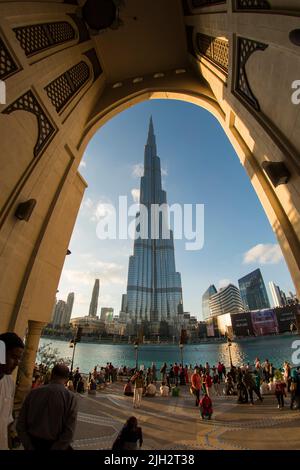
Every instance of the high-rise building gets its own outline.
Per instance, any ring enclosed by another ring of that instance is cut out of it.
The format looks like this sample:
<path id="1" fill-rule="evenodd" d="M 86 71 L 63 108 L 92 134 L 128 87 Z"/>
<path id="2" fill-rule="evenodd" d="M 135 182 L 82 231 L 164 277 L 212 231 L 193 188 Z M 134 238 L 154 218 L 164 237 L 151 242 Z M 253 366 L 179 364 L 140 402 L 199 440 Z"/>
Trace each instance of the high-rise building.
<path id="1" fill-rule="evenodd" d="M 89 316 L 94 317 L 98 316 L 97 315 L 97 311 L 99 294 L 99 279 L 96 279 L 95 282 L 93 289 L 92 296 L 89 308 Z"/>
<path id="2" fill-rule="evenodd" d="M 217 293 L 217 290 L 215 286 L 214 285 L 210 285 L 209 287 L 203 295 L 202 298 L 202 312 L 203 320 L 205 320 L 211 317 L 211 313 L 209 303 L 211 296 Z"/>
<path id="3" fill-rule="evenodd" d="M 64 326 L 65 315 L 67 306 L 66 302 L 62 300 L 58 300 L 57 304 L 56 305 L 53 318 L 53 322 L 52 323 L 54 328 Z"/>
<path id="4" fill-rule="evenodd" d="M 151 332 L 155 335 L 159 330 L 160 322 L 164 321 L 173 326 L 176 322 L 178 314 L 183 312 L 181 277 L 180 273 L 176 271 L 174 250 L 173 233 L 169 228 L 167 214 L 162 211 L 152 228 L 151 211 L 154 204 L 161 205 L 167 202 L 166 193 L 162 188 L 160 159 L 157 154 L 153 123 L 151 117 L 149 127 L 147 141 L 144 154 L 144 173 L 141 179 L 140 188 L 140 204 L 147 209 L 147 216 L 143 218 L 139 212 L 136 218 L 136 238 L 134 242 L 134 253 L 129 259 L 126 311 L 128 322 L 136 326 L 147 321 L 151 323 Z M 152 234 L 154 227 L 157 231 L 156 236 Z"/>
<path id="5" fill-rule="evenodd" d="M 64 321 L 64 325 L 68 325 L 70 324 L 70 320 L 74 303 L 74 293 L 72 292 L 73 293 L 69 293 L 67 298 L 65 316 Z"/>
<path id="6" fill-rule="evenodd" d="M 280 288 L 280 287 L 275 284 L 273 281 L 269 282 L 269 286 L 273 302 L 275 307 L 279 307 L 287 305 L 286 304 L 286 297 L 284 293 Z"/>
<path id="7" fill-rule="evenodd" d="M 238 288 L 232 284 L 230 284 L 226 287 L 222 288 L 216 293 L 212 295 L 209 300 L 209 307 L 211 316 L 214 317 L 219 315 L 223 315 L 229 313 L 233 313 L 231 314 L 242 312 L 244 311 L 244 306 L 241 297 L 240 292 Z"/>
<path id="8" fill-rule="evenodd" d="M 266 289 L 262 275 L 260 269 L 255 270 L 242 278 L 238 280 L 241 296 L 246 310 L 258 310 L 268 308 L 270 308 L 270 305 Z"/>
<path id="9" fill-rule="evenodd" d="M 109 307 L 102 307 L 101 309 L 100 320 L 106 323 L 107 322 L 109 322 L 113 320 L 114 313 L 114 309 Z"/>
<path id="10" fill-rule="evenodd" d="M 122 294 L 121 312 L 126 312 L 127 306 L 127 294 Z"/>

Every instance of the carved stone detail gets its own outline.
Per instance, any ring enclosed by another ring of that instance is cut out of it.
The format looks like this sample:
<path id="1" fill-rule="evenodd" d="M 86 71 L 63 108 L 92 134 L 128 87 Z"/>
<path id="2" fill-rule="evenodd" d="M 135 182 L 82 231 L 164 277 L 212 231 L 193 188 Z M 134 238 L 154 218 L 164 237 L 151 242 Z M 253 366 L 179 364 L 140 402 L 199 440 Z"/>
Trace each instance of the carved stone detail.
<path id="1" fill-rule="evenodd" d="M 251 89 L 247 76 L 246 69 L 246 64 L 248 60 L 253 53 L 257 51 L 263 51 L 269 46 L 265 44 L 260 42 L 245 38 L 239 37 L 237 40 L 237 65 L 236 80 L 235 91 L 240 95 L 252 106 L 258 111 L 260 110 L 259 104 Z"/>
<path id="2" fill-rule="evenodd" d="M 229 60 L 229 45 L 228 41 L 210 36 L 201 33 L 197 33 L 196 40 L 199 53 L 204 56 L 228 74 Z"/>
<path id="3" fill-rule="evenodd" d="M 18 71 L 19 69 L 18 65 L 16 64 L 4 42 L 0 36 L 0 79 L 3 80 Z"/>
<path id="4" fill-rule="evenodd" d="M 38 156 L 45 148 L 49 141 L 54 135 L 58 131 L 51 122 L 47 116 L 39 103 L 37 99 L 31 90 L 29 90 L 21 96 L 14 102 L 3 111 L 4 114 L 10 114 L 16 111 L 26 111 L 31 113 L 35 115 L 37 119 L 38 125 L 38 136 L 36 144 L 34 148 L 34 157 Z"/>
<path id="5" fill-rule="evenodd" d="M 57 112 L 59 112 L 72 98 L 83 85 L 89 80 L 90 76 L 90 70 L 87 64 L 83 60 L 77 64 L 58 77 L 45 87 L 46 92 Z"/>
<path id="6" fill-rule="evenodd" d="M 52 47 L 75 39 L 76 33 L 74 29 L 70 23 L 66 21 L 62 21 L 58 22 L 46 23 L 41 24 L 29 25 L 14 28 L 15 35 L 21 46 L 25 52 L 26 56 L 30 56 Z"/>

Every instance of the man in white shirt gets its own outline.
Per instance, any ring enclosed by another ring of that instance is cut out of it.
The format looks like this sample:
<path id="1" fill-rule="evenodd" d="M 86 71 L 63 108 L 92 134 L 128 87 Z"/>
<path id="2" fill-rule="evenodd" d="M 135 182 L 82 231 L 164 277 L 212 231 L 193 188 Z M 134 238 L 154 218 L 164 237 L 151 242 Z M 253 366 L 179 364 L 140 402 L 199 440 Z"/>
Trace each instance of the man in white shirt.
<path id="1" fill-rule="evenodd" d="M 164 383 L 166 382 L 162 382 L 160 389 L 160 392 L 161 396 L 168 396 L 169 394 L 169 387 Z"/>
<path id="2" fill-rule="evenodd" d="M 0 361 L 0 450 L 8 450 L 8 426 L 13 422 L 13 418 L 12 414 L 13 408 L 15 389 L 15 385 L 11 375 L 14 370 L 18 366 L 22 356 L 24 348 L 24 342 L 14 333 L 8 333 L 0 334 L 1 345 L 5 344 L 5 361 Z"/>

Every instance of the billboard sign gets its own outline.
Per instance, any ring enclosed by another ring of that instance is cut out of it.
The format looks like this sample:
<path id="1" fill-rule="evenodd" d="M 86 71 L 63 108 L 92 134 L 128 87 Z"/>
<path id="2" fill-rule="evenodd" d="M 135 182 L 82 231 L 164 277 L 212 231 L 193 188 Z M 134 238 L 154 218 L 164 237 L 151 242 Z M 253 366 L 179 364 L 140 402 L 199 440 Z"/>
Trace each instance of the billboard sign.
<path id="1" fill-rule="evenodd" d="M 255 336 L 261 336 L 271 334 L 275 334 L 279 332 L 279 329 L 276 315 L 273 309 L 264 309 L 266 310 L 251 311 L 251 317 L 253 329 Z"/>
<path id="2" fill-rule="evenodd" d="M 238 337 L 251 336 L 255 335 L 254 334 L 254 333 L 252 325 L 251 316 L 250 312 L 245 312 L 243 313 L 231 314 L 231 319 L 233 334 Z"/>

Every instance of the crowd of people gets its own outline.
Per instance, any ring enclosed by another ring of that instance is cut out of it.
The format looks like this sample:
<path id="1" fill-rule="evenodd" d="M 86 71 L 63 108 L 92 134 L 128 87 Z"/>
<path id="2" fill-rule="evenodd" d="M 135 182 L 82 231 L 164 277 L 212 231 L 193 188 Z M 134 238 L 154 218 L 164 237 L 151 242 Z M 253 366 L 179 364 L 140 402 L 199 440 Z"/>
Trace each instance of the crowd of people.
<path id="1" fill-rule="evenodd" d="M 63 363 L 56 364 L 50 369 L 41 364 L 35 366 L 32 382 L 32 389 L 25 398 L 17 420 L 13 415 L 13 408 L 15 388 L 14 381 L 11 376 L 21 360 L 24 349 L 23 341 L 14 333 L 0 334 L 0 340 L 5 344 L 6 362 L 0 365 L 0 449 L 8 449 L 9 426 L 13 423 L 24 449 L 33 450 L 71 450 L 77 419 L 78 404 L 76 394 L 88 392 L 92 393 L 118 380 L 125 381 L 124 395 L 133 397 L 133 408 L 141 408 L 142 396 L 151 397 L 158 395 L 162 397 L 179 396 L 181 387 L 188 387 L 194 398 L 202 419 L 211 419 L 213 414 L 213 398 L 219 396 L 236 396 L 239 404 L 254 403 L 254 393 L 259 401 L 263 401 L 263 395 L 271 394 L 276 398 L 278 409 L 285 407 L 285 398 L 290 395 L 289 405 L 291 409 L 300 409 L 300 367 L 294 370 L 286 360 L 281 368 L 276 368 L 266 359 L 262 362 L 257 357 L 253 364 L 247 363 L 235 368 L 232 364 L 228 371 L 222 362 L 212 366 L 206 362 L 204 366 L 200 364 L 190 365 L 163 363 L 159 370 L 153 362 L 150 368 L 131 369 L 125 366 L 117 368 L 110 363 L 101 367 L 97 366 L 87 375 L 81 373 L 78 367 L 73 372 Z M 126 422 L 114 443 L 114 449 L 136 449 L 142 446 L 143 441 L 142 430 L 138 425 L 136 417 L 131 416 Z"/>

